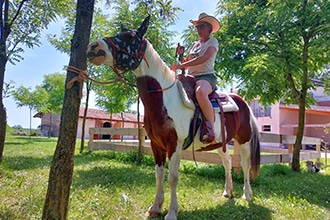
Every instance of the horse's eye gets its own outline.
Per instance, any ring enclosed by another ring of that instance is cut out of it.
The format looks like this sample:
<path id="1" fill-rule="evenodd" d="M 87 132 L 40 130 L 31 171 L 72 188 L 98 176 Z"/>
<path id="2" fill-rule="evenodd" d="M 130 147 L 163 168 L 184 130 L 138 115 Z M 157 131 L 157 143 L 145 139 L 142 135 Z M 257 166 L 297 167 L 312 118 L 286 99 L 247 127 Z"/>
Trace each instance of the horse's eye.
<path id="1" fill-rule="evenodd" d="M 129 32 L 125 32 L 121 33 L 121 34 L 120 38 L 124 41 L 126 42 L 130 42 L 134 39 L 135 35 L 135 33 L 128 31 Z"/>

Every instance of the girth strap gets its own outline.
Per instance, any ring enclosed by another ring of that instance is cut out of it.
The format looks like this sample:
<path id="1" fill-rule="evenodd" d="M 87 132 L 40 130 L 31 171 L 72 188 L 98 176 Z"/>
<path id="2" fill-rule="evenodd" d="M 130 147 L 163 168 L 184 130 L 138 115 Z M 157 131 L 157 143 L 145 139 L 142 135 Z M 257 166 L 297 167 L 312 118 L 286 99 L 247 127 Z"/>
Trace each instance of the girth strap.
<path id="1" fill-rule="evenodd" d="M 219 115 L 220 113 L 221 128 L 222 144 L 222 149 L 225 154 L 226 151 L 226 143 L 225 139 L 226 141 L 225 134 L 225 119 L 223 107 L 221 104 L 220 100 L 219 99 L 215 99 L 215 100 L 219 106 L 220 110 L 220 111 Z"/>

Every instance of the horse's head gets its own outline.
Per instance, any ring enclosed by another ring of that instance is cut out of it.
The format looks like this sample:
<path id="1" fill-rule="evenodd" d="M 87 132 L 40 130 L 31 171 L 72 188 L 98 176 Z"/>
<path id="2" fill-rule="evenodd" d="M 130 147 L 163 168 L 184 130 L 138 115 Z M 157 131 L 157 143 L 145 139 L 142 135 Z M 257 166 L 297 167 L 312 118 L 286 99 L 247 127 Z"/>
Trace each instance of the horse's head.
<path id="1" fill-rule="evenodd" d="M 95 65 L 99 65 L 103 64 L 125 71 L 132 70 L 136 69 L 141 62 L 144 57 L 144 53 L 146 48 L 146 40 L 144 39 L 144 35 L 146 32 L 149 24 L 150 14 L 143 22 L 140 27 L 136 30 L 130 30 L 122 25 L 121 28 L 121 32 L 114 36 L 101 39 L 93 42 L 88 45 L 87 52 L 87 57 L 89 61 Z"/>

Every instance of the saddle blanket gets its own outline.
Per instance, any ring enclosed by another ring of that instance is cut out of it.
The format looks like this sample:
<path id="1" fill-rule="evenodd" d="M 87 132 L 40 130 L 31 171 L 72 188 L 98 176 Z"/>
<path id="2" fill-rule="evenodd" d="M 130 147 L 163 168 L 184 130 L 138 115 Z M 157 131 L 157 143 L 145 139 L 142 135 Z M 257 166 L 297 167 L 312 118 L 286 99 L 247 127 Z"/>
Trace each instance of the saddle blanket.
<path id="1" fill-rule="evenodd" d="M 221 98 L 221 104 L 223 108 L 224 112 L 229 112 L 238 111 L 239 109 L 236 103 L 235 102 L 228 94 L 224 93 L 219 94 L 218 92 L 218 95 L 224 98 Z M 184 88 L 181 81 L 179 79 L 177 82 L 178 89 L 180 93 L 183 103 L 186 107 L 191 109 L 194 110 L 196 108 L 194 103 L 188 96 L 185 89 Z M 220 108 L 217 102 L 215 101 L 211 101 L 212 105 L 216 114 L 220 112 Z"/>

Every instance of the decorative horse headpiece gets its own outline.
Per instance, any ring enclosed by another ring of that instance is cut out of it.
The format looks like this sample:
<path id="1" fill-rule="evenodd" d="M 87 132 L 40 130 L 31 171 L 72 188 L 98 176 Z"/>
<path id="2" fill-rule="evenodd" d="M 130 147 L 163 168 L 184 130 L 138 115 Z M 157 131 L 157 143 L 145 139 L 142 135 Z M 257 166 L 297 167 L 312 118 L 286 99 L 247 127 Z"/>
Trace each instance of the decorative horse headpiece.
<path id="1" fill-rule="evenodd" d="M 103 38 L 103 40 L 109 48 L 104 48 L 101 42 L 96 41 L 92 43 L 88 46 L 87 55 L 90 62 L 96 65 L 102 64 L 107 57 L 107 49 L 111 52 L 113 58 L 113 62 L 112 66 L 117 74 L 117 69 L 124 71 L 135 70 L 144 58 L 144 53 L 146 49 L 146 41 L 144 35 L 146 32 L 149 25 L 150 15 L 143 21 L 140 27 L 136 30 L 130 30 L 122 25 L 121 26 L 121 32 L 114 36 L 110 37 Z"/>

